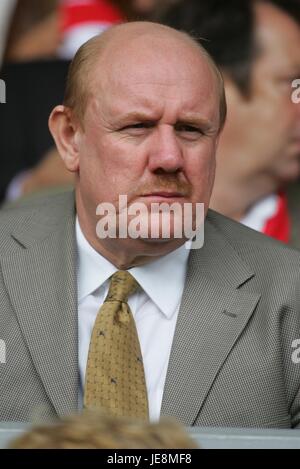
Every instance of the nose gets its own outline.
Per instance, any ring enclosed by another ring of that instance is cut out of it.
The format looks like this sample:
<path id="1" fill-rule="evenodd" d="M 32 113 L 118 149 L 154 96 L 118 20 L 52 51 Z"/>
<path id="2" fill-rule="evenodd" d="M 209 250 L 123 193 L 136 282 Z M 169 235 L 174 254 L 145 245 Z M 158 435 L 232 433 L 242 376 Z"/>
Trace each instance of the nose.
<path id="1" fill-rule="evenodd" d="M 183 168 L 183 162 L 184 162 L 182 149 L 175 133 L 173 126 L 164 124 L 157 128 L 157 132 L 153 136 L 150 145 L 148 166 L 151 172 L 156 173 L 175 173 L 181 171 Z"/>

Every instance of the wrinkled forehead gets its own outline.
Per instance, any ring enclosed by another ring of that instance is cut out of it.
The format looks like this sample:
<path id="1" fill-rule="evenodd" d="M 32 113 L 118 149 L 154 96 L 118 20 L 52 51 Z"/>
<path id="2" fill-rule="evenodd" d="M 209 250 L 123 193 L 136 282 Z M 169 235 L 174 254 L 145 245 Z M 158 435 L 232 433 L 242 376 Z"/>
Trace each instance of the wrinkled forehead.
<path id="1" fill-rule="evenodd" d="M 160 40 L 145 38 L 144 43 L 137 47 L 137 43 L 133 41 L 125 47 L 107 50 L 99 62 L 94 65 L 90 82 L 90 91 L 93 98 L 106 103 L 111 107 L 116 103 L 131 101 L 133 105 L 139 103 L 149 106 L 151 102 L 165 100 L 170 103 L 174 100 L 180 100 L 188 107 L 193 108 L 201 100 L 206 104 L 219 108 L 219 90 L 217 78 L 212 66 L 208 60 L 197 46 L 184 41 Z"/>

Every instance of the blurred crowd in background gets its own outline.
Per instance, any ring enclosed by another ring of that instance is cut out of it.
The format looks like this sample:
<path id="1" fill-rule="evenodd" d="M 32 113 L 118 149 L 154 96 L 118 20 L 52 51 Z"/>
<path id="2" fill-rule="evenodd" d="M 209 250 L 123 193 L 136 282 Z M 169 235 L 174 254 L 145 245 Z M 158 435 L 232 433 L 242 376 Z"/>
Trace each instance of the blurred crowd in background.
<path id="1" fill-rule="evenodd" d="M 293 81 L 300 78 L 300 0 L 1 0 L 0 21 L 0 78 L 6 82 L 6 103 L 0 104 L 0 204 L 6 204 L 22 197 L 30 197 L 40 191 L 58 191 L 74 185 L 74 176 L 66 170 L 60 158 L 48 129 L 48 118 L 54 106 L 63 102 L 65 83 L 69 65 L 79 47 L 90 38 L 121 22 L 143 20 L 159 22 L 192 34 L 210 53 L 223 74 L 228 108 L 227 120 L 218 146 L 216 179 L 211 202 L 211 208 L 254 229 L 300 249 L 300 104 L 292 101 Z M 91 415 L 76 421 L 77 417 L 53 427 L 40 428 L 17 441 L 14 447 L 115 447 L 122 442 L 123 447 L 153 447 L 155 439 L 156 448 L 192 448 L 196 446 L 182 430 L 169 424 L 165 427 L 139 427 L 129 422 L 122 423 L 104 419 L 101 423 Z"/>
<path id="2" fill-rule="evenodd" d="M 7 2 L 7 8 L 2 7 L 1 13 L 3 17 L 2 38 L 2 64 L 1 77 L 7 84 L 6 105 L 0 108 L 1 139 L 0 148 L 2 160 L 2 169 L 0 177 L 0 202 L 6 199 L 14 199 L 31 192 L 48 187 L 72 183 L 73 179 L 64 168 L 53 146 L 53 141 L 48 130 L 48 117 L 53 107 L 62 101 L 68 65 L 79 47 L 90 38 L 102 32 L 114 24 L 135 19 L 151 19 L 163 13 L 164 9 L 172 1 L 159 2 L 155 0 L 18 0 Z"/>
<path id="3" fill-rule="evenodd" d="M 228 107 L 228 117 L 218 148 L 216 180 L 211 207 L 230 217 L 279 240 L 300 248 L 300 105 L 292 101 L 292 81 L 300 77 L 300 0 L 88 0 L 2 0 L 0 23 L 1 78 L 6 82 L 6 104 L 0 104 L 0 148 L 1 160 L 0 185 L 0 203 L 42 190 L 53 190 L 73 184 L 73 175 L 66 171 L 55 148 L 48 129 L 48 117 L 53 107 L 62 102 L 66 77 L 70 61 L 80 46 L 91 37 L 120 22 L 139 20 L 157 21 L 190 33 L 208 50 L 223 73 Z"/>

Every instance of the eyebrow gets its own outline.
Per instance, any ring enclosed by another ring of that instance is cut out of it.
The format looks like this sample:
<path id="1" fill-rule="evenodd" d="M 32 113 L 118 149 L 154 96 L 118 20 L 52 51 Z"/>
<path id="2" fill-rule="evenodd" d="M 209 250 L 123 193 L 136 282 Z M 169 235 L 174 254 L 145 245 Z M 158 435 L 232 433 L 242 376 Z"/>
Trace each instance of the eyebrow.
<path id="1" fill-rule="evenodd" d="M 202 117 L 198 114 L 194 113 L 186 113 L 181 116 L 177 121 L 178 124 L 188 124 L 198 126 L 207 130 L 208 130 L 214 127 L 213 123 L 210 119 Z"/>
<path id="2" fill-rule="evenodd" d="M 139 112 L 134 111 L 123 115 L 117 120 L 121 122 L 126 121 L 138 121 L 140 120 L 145 121 L 156 121 L 158 120 L 157 116 L 153 114 L 149 111 L 149 113 Z"/>
<path id="3" fill-rule="evenodd" d="M 208 118 L 202 118 L 199 114 L 191 113 L 186 113 L 178 118 L 174 125 L 179 124 L 188 124 L 206 128 L 207 129 L 213 128 L 213 124 Z M 137 121 L 148 122 L 156 122 L 160 120 L 158 116 L 154 114 L 149 111 L 149 113 L 143 112 L 138 112 L 134 111 L 126 114 L 121 117 L 118 121 L 120 125 L 125 122 L 133 122 Z"/>

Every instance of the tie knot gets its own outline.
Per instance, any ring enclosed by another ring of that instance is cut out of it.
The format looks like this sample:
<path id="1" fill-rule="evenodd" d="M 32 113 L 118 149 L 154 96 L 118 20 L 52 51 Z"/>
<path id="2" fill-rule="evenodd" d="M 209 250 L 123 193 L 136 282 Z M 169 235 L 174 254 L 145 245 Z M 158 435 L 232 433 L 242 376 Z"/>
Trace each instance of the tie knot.
<path id="1" fill-rule="evenodd" d="M 138 283 L 130 273 L 126 271 L 118 271 L 112 275 L 109 290 L 105 301 L 114 301 L 127 302 L 130 295 L 132 295 L 136 291 L 138 287 Z"/>

